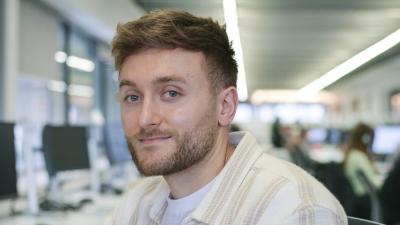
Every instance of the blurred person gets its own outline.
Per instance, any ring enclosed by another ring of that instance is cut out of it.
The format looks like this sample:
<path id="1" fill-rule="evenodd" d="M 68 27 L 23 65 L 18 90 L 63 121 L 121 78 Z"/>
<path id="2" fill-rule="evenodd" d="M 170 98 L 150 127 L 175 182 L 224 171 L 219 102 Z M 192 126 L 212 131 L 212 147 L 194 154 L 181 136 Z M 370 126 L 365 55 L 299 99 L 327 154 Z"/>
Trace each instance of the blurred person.
<path id="1" fill-rule="evenodd" d="M 119 89 L 122 122 L 128 144 L 135 164 L 144 177 L 133 184 L 113 213 L 106 221 L 106 225 L 149 224 L 173 225 L 180 224 L 347 224 L 346 216 L 339 202 L 318 182 L 298 167 L 265 154 L 249 132 L 237 132 L 229 134 L 229 128 L 235 114 L 238 103 L 238 97 L 236 88 L 237 64 L 234 58 L 234 53 L 224 28 L 209 18 L 196 17 L 186 12 L 158 10 L 151 12 L 137 20 L 119 25 L 112 44 L 112 50 L 119 73 Z"/>
<path id="2" fill-rule="evenodd" d="M 285 137 L 284 137 L 280 121 L 279 117 L 277 117 L 274 121 L 271 128 L 271 141 L 274 147 L 277 148 L 283 148 L 285 144 Z"/>
<path id="3" fill-rule="evenodd" d="M 292 132 L 290 132 L 290 135 L 287 142 L 286 147 L 289 151 L 289 152 L 292 162 L 299 166 L 308 172 L 312 174 L 314 174 L 314 168 L 316 163 L 310 156 L 309 152 L 311 147 L 307 139 L 307 129 L 302 127 L 303 126 L 296 126 L 298 127 L 294 128 Z"/>
<path id="4" fill-rule="evenodd" d="M 359 171 L 364 174 L 367 179 L 378 192 L 382 184 L 382 180 L 380 177 L 374 164 L 373 157 L 370 151 L 373 142 L 374 132 L 372 128 L 366 124 L 362 123 L 358 123 L 351 131 L 347 146 L 345 147 L 344 168 L 346 177 L 348 178 L 356 196 L 354 200 L 352 213 L 351 216 L 359 217 L 361 218 L 370 219 L 371 215 L 371 203 L 367 191 L 367 187 L 364 186 L 357 173 Z"/>
<path id="5" fill-rule="evenodd" d="M 389 172 L 380 191 L 379 195 L 381 202 L 383 215 L 384 217 L 384 222 L 389 225 L 400 224 L 400 197 L 399 193 L 400 187 L 400 157 L 397 158 L 393 167 Z"/>

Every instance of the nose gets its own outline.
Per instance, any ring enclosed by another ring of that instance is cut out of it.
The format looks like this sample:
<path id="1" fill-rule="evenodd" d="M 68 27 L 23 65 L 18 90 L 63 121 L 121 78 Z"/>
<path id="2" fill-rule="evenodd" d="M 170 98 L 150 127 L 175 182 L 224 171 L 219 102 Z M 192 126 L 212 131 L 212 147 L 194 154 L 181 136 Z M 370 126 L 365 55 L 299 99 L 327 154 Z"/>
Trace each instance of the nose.
<path id="1" fill-rule="evenodd" d="M 158 126 L 161 122 L 160 117 L 159 107 L 158 107 L 156 102 L 155 102 L 151 99 L 145 99 L 143 102 L 142 107 L 139 118 L 139 125 L 143 128 L 150 128 Z"/>

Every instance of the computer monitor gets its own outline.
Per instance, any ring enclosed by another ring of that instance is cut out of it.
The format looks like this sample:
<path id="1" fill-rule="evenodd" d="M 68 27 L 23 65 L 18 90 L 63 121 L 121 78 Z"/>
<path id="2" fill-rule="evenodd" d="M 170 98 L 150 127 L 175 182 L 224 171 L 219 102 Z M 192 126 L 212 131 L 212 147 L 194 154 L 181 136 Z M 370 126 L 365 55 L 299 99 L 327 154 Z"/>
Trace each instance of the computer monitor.
<path id="1" fill-rule="evenodd" d="M 0 190 L 0 199 L 12 198 L 17 196 L 17 178 L 16 163 L 16 159 L 14 137 L 14 124 L 10 123 L 6 123 L 0 122 L 0 175 L 1 179 Z"/>
<path id="2" fill-rule="evenodd" d="M 386 155 L 395 153 L 395 152 L 400 146 L 400 126 L 394 126 L 396 125 L 391 126 L 388 125 L 384 126 L 380 126 L 376 127 L 374 131 L 375 131 L 374 139 L 372 147 L 372 151 L 376 154 L 381 155 Z"/>
<path id="3" fill-rule="evenodd" d="M 335 128 L 331 128 L 328 130 L 327 139 L 327 143 L 333 145 L 341 145 L 346 142 L 348 134 L 348 132 L 342 129 Z"/>
<path id="4" fill-rule="evenodd" d="M 104 126 L 103 130 L 104 138 L 105 150 L 107 157 L 112 165 L 122 164 L 123 163 L 132 161 L 131 155 L 127 145 L 124 132 L 121 124 L 119 123 L 108 123 Z"/>
<path id="5" fill-rule="evenodd" d="M 54 176 L 57 172 L 90 168 L 88 147 L 87 140 L 88 142 L 86 126 L 50 126 L 48 125 L 44 127 L 42 139 L 42 146 L 47 169 L 50 176 Z"/>
<path id="6" fill-rule="evenodd" d="M 315 144 L 321 144 L 326 142 L 328 136 L 328 132 L 327 129 L 323 128 L 312 128 L 308 130 L 307 135 L 307 139 L 310 143 Z"/>

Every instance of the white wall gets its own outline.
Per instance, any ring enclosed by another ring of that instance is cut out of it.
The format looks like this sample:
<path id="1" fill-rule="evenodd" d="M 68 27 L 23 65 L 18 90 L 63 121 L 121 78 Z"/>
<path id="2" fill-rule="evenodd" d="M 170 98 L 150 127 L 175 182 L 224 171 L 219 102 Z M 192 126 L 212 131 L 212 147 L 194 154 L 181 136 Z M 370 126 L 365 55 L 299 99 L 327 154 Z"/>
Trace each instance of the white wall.
<path id="1" fill-rule="evenodd" d="M 16 79 L 18 72 L 18 41 L 18 31 L 17 27 L 19 18 L 19 0 L 6 0 L 2 2 L 1 14 L 2 24 L 0 28 L 0 32 L 5 32 L 0 35 L 2 35 L 0 51 L 2 51 L 2 61 L 0 64 L 0 99 L 0 120 L 8 121 L 12 122 L 15 121 L 15 112 L 16 90 Z"/>
<path id="2" fill-rule="evenodd" d="M 389 112 L 389 93 L 394 89 L 400 89 L 400 56 L 396 56 L 396 57 L 381 63 L 357 75 L 335 85 L 332 90 L 339 94 L 341 101 L 341 111 L 338 113 L 330 113 L 330 124 L 337 124 L 348 127 L 359 121 L 363 121 L 375 125 L 385 123 L 400 123 L 400 118 L 393 117 Z M 353 101 L 358 101 L 359 105 L 357 112 L 353 112 Z"/>
<path id="3" fill-rule="evenodd" d="M 116 25 L 120 22 L 126 22 L 139 17 L 145 14 L 145 11 L 139 6 L 134 3 L 134 1 L 128 0 L 69 0 L 39 0 L 57 11 L 69 21 L 99 39 L 105 42 L 110 42 L 115 33 Z"/>
<path id="4" fill-rule="evenodd" d="M 54 56 L 55 52 L 59 50 L 59 34 L 58 19 L 56 15 L 45 8 L 30 0 L 22 0 L 20 4 L 20 11 L 19 32 L 20 36 L 19 41 L 19 73 L 32 76 L 33 77 L 38 77 L 46 79 L 59 80 L 61 79 L 61 70 L 56 62 L 55 63 Z"/>
<path id="5" fill-rule="evenodd" d="M 19 31 L 20 35 L 19 44 L 19 53 L 20 57 L 19 64 L 19 70 L 20 74 L 24 74 L 41 77 L 46 79 L 61 80 L 61 71 L 58 64 L 54 60 L 54 53 L 61 49 L 60 42 L 61 34 L 59 24 L 64 19 L 72 23 L 72 25 L 80 28 L 89 34 L 94 36 L 103 41 L 110 42 L 114 34 L 116 26 L 119 22 L 125 22 L 141 16 L 145 13 L 140 7 L 135 5 L 132 1 L 126 0 L 98 0 L 94 1 L 90 0 L 21 0 L 20 7 L 20 12 Z"/>

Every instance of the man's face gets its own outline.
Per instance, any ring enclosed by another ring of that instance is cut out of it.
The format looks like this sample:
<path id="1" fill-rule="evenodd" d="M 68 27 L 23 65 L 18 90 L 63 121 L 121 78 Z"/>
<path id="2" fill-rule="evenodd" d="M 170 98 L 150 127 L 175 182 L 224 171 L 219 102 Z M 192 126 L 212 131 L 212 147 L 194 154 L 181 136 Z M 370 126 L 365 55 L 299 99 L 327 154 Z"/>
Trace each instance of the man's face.
<path id="1" fill-rule="evenodd" d="M 133 159 L 140 172 L 145 176 L 158 175 L 167 175 L 181 171 L 200 161 L 211 151 L 215 143 L 218 123 L 216 112 L 216 98 L 211 94 L 208 78 L 208 71 L 206 61 L 203 53 L 184 50 L 179 48 L 171 50 L 150 49 L 127 57 L 122 66 L 120 73 L 120 88 L 119 93 L 121 105 L 121 112 L 122 122 Z"/>

